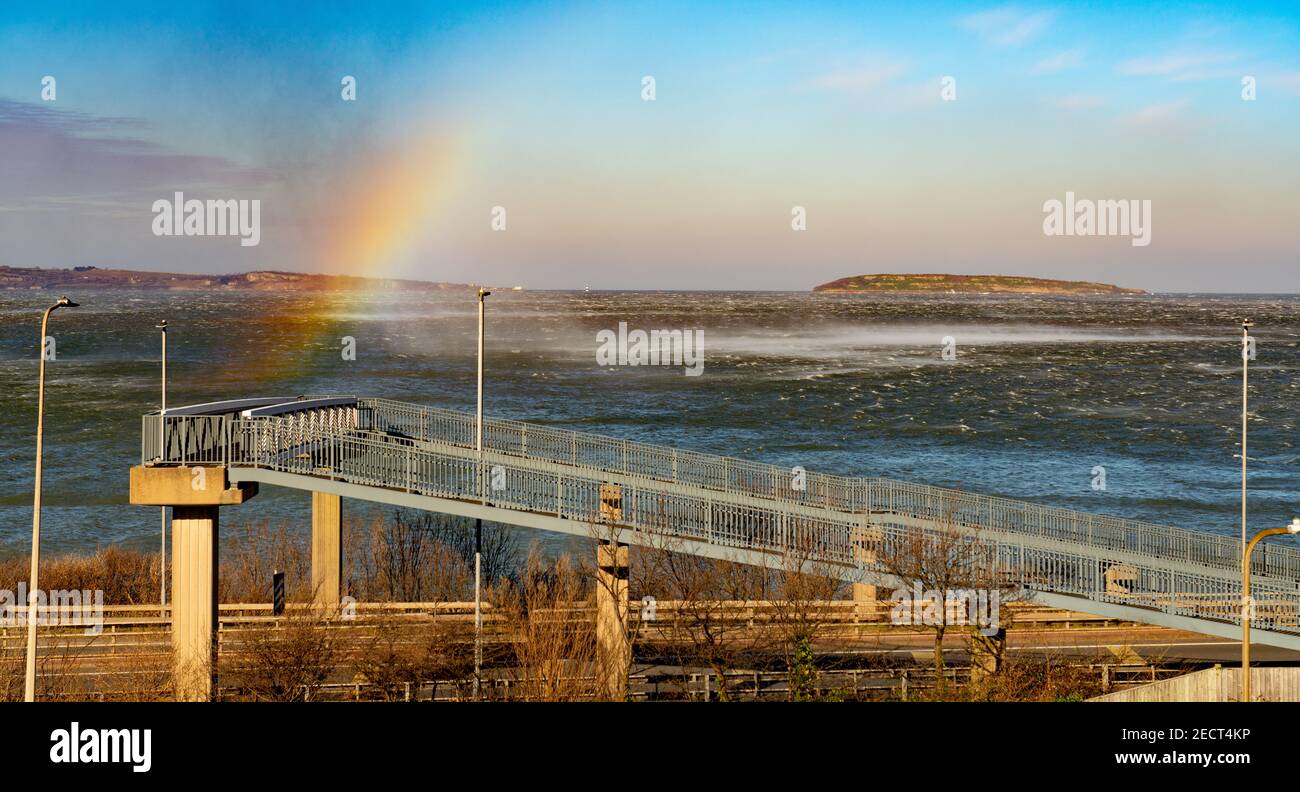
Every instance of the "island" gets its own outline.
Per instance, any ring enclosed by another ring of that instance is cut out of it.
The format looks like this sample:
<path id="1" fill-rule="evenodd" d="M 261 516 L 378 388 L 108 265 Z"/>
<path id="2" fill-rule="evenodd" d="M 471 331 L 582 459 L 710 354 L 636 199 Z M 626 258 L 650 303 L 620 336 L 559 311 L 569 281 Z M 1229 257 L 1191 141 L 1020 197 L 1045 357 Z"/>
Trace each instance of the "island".
<path id="1" fill-rule="evenodd" d="M 438 291 L 472 289 L 474 285 L 466 284 L 275 271 L 255 271 L 223 275 L 210 275 L 145 271 L 79 266 L 68 269 L 23 268 L 0 266 L 0 288 L 15 289 L 74 289 L 78 287 L 192 290 L 311 291 L 349 291 L 394 290 Z"/>
<path id="2" fill-rule="evenodd" d="M 826 293 L 882 294 L 931 294 L 935 293 L 1101 295 L 1147 295 L 1145 290 L 1093 282 L 1059 280 L 1018 276 L 931 274 L 866 274 L 843 278 L 816 286 L 812 291 Z"/>

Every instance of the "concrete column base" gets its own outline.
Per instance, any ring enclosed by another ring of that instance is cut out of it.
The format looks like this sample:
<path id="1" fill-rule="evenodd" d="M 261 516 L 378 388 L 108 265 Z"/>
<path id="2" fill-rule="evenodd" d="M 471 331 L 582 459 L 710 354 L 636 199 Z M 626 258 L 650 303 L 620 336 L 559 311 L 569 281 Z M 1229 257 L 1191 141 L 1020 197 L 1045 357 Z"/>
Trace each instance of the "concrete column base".
<path id="1" fill-rule="evenodd" d="M 854 605 L 854 613 L 856 621 L 874 621 L 878 618 L 877 586 L 873 584 L 852 583 L 852 594 Z"/>
<path id="2" fill-rule="evenodd" d="M 341 499 L 339 495 L 317 492 L 312 492 L 312 579 L 313 601 L 319 608 L 336 609 L 340 604 L 342 553 Z"/>
<path id="3" fill-rule="evenodd" d="M 598 677 L 607 697 L 614 700 L 626 699 L 631 661 L 631 647 L 628 629 L 629 609 L 629 573 L 627 545 L 601 541 L 597 547 L 596 626 Z"/>
<path id="4" fill-rule="evenodd" d="M 218 602 L 217 598 L 219 506 L 175 506 L 172 511 L 172 617 L 173 673 L 177 699 L 183 701 L 209 701 L 216 691 L 217 657 Z"/>
<path id="5" fill-rule="evenodd" d="M 872 568 L 876 563 L 875 543 L 882 539 L 880 529 L 864 524 L 852 528 L 850 537 L 855 561 L 864 568 Z M 859 621 L 875 621 L 878 616 L 878 593 L 876 585 L 856 582 L 852 586 L 852 594 L 855 605 L 855 619 Z"/>

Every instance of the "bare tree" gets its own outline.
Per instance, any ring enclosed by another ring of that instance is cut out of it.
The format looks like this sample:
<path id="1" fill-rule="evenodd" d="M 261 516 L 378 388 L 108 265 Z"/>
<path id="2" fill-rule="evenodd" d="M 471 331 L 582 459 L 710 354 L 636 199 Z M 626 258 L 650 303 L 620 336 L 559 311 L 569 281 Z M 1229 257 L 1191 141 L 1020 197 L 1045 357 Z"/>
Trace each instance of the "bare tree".
<path id="1" fill-rule="evenodd" d="M 836 568 L 816 559 L 814 541 L 799 541 L 790 548 L 776 571 L 770 600 L 773 614 L 773 627 L 785 657 L 790 680 L 790 695 L 793 700 L 809 699 L 816 695 L 816 665 L 814 641 L 828 620 L 830 604 L 844 587 Z M 796 531 L 795 535 L 812 535 Z"/>
<path id="2" fill-rule="evenodd" d="M 373 515 L 367 526 L 351 523 L 344 525 L 349 591 L 360 599 L 396 601 L 461 601 L 471 596 L 473 583 L 474 535 L 473 522 L 464 518 L 396 508 L 385 518 L 378 514 Z M 483 525 L 482 573 L 488 587 L 516 575 L 519 562 L 519 542 L 516 532 L 509 527 L 493 523 Z"/>
<path id="3" fill-rule="evenodd" d="M 301 531 L 292 530 L 288 523 L 282 522 L 273 526 L 266 520 L 234 526 L 224 534 L 219 561 L 218 595 L 222 603 L 270 602 L 272 595 L 273 572 L 285 572 L 286 594 L 292 600 L 311 599 L 311 553 L 309 536 Z"/>
<path id="4" fill-rule="evenodd" d="M 458 683 L 472 673 L 473 661 L 466 630 L 458 624 L 409 624 L 399 617 L 382 616 L 370 625 L 369 635 L 363 638 L 354 664 L 358 675 L 368 683 L 382 700 L 395 701 L 412 698 L 422 685 L 443 680 Z M 436 699 L 436 689 L 430 694 Z"/>
<path id="5" fill-rule="evenodd" d="M 518 582 L 508 581 L 494 592 L 493 611 L 499 615 L 513 654 L 515 681 L 524 699 L 542 701 L 566 701 L 594 698 L 599 693 L 594 672 L 597 661 L 597 644 L 594 623 L 594 609 L 587 575 L 567 556 L 561 556 L 548 569 L 538 547 L 534 545 Z"/>
<path id="6" fill-rule="evenodd" d="M 683 552 L 680 542 L 666 537 L 657 537 L 640 552 L 645 583 L 659 592 L 655 597 L 664 602 L 656 625 L 658 634 L 668 641 L 684 668 L 698 662 L 708 667 L 716 680 L 718 701 L 729 701 L 732 697 L 726 674 L 735 668 L 740 657 L 761 647 L 765 640 L 762 629 L 738 616 L 755 601 L 761 600 L 769 589 L 768 570 L 756 566 L 703 557 Z M 671 616 L 663 612 L 671 604 Z"/>
<path id="7" fill-rule="evenodd" d="M 895 623 L 919 624 L 934 632 L 934 666 L 939 686 L 945 683 L 945 667 L 943 649 L 945 635 L 951 627 L 981 629 L 980 642 L 972 648 L 995 652 L 999 664 L 1004 645 L 991 624 L 972 624 L 971 616 L 980 602 L 992 608 L 1015 595 L 1017 587 L 1009 582 L 1013 578 L 1000 560 L 996 544 L 982 539 L 977 525 L 966 525 L 959 520 L 955 500 L 951 498 L 945 504 L 942 518 L 932 527 L 887 528 L 873 527 L 867 533 L 871 551 L 880 567 L 899 581 L 902 588 L 893 596 Z"/>
<path id="8" fill-rule="evenodd" d="M 249 630 L 241 637 L 240 650 L 234 659 L 234 667 L 225 676 L 254 699 L 270 701 L 305 701 L 324 683 L 335 669 L 341 647 L 328 614 L 315 608 L 292 608 L 278 624 Z"/>

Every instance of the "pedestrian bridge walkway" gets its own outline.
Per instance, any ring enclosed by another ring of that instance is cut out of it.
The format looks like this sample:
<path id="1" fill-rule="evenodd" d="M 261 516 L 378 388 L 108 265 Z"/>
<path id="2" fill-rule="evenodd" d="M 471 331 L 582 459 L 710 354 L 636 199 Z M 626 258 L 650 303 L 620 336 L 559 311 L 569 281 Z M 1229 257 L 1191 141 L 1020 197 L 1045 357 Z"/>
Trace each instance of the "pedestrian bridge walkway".
<path id="1" fill-rule="evenodd" d="M 844 477 L 810 472 L 800 477 L 793 469 L 507 420 L 484 419 L 482 453 L 476 451 L 474 414 L 381 399 L 327 396 L 242 399 L 175 408 L 143 417 L 142 462 L 145 466 L 222 465 L 231 482 L 255 482 L 582 536 L 656 547 L 777 568 L 793 559 L 852 582 L 895 584 L 885 559 L 921 532 L 974 537 L 1002 580 L 1043 605 L 1233 638 L 1240 635 L 1240 543 L 1217 535 L 880 478 Z M 1289 542 L 1260 545 L 1253 558 L 1254 641 L 1300 650 L 1300 552 Z"/>

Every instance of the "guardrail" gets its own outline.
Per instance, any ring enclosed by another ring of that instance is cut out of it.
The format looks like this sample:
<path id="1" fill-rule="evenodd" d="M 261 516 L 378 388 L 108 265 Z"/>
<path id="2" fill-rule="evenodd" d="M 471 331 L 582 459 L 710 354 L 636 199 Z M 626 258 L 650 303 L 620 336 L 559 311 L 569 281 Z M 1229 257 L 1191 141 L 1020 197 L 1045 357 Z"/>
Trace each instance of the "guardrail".
<path id="1" fill-rule="evenodd" d="M 885 558 L 921 530 L 957 530 L 977 533 L 993 550 L 997 570 L 1009 584 L 1189 617 L 1232 622 L 1240 587 L 1233 540 L 1196 532 L 877 478 L 848 478 L 808 474 L 808 491 L 784 489 L 785 468 L 496 419 L 485 420 L 483 457 L 474 452 L 472 414 L 364 398 L 347 417 L 314 416 L 308 411 L 284 417 L 145 416 L 143 450 L 163 449 L 155 459 L 165 463 L 215 463 L 268 469 L 447 499 L 474 502 L 598 526 L 610 517 L 604 488 L 618 487 L 617 523 L 648 535 L 766 554 L 776 563 L 791 556 L 856 570 L 853 531 L 871 525 L 872 548 Z M 1300 579 L 1300 552 L 1273 545 L 1257 560 L 1257 598 L 1283 604 L 1256 614 L 1258 627 L 1296 632 L 1296 581 Z M 1107 570 L 1122 563 L 1130 580 L 1124 593 L 1106 584 Z M 489 472 L 503 480 L 503 488 L 485 490 Z"/>
<path id="2" fill-rule="evenodd" d="M 1157 524 L 1039 505 L 1011 499 L 876 477 L 845 477 L 806 472 L 804 489 L 794 489 L 796 477 L 789 468 L 520 422 L 484 417 L 485 450 L 666 481 L 832 509 L 863 513 L 892 512 L 911 514 L 926 519 L 981 525 L 992 530 L 1046 536 L 1112 550 L 1138 553 L 1239 571 L 1241 545 L 1233 538 Z M 370 411 L 368 428 L 380 433 L 395 433 L 421 441 L 474 449 L 475 416 L 469 413 L 403 403 L 385 399 L 360 399 L 359 404 Z M 1254 574 L 1300 580 L 1300 550 L 1275 545 L 1262 545 L 1254 560 Z"/>

